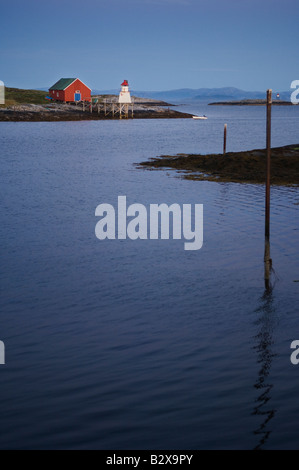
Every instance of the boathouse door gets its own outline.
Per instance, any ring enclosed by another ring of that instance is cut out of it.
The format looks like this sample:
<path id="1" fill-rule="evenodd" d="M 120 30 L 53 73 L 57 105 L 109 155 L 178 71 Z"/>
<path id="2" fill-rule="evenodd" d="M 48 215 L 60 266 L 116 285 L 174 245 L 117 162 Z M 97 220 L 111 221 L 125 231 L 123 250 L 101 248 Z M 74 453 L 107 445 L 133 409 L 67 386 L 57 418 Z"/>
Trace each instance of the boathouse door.
<path id="1" fill-rule="evenodd" d="M 76 103 L 77 101 L 81 101 L 81 93 L 79 92 L 75 92 L 75 99 Z"/>

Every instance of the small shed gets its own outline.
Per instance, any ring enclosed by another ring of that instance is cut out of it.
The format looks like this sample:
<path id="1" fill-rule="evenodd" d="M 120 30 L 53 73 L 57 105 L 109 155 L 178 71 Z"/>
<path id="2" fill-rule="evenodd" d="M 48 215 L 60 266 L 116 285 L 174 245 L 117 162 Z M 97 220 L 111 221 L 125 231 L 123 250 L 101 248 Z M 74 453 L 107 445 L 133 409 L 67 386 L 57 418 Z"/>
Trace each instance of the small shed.
<path id="1" fill-rule="evenodd" d="M 76 78 L 62 78 L 49 89 L 49 94 L 52 99 L 57 101 L 68 102 L 91 101 L 91 89 L 83 83 L 80 79 Z"/>

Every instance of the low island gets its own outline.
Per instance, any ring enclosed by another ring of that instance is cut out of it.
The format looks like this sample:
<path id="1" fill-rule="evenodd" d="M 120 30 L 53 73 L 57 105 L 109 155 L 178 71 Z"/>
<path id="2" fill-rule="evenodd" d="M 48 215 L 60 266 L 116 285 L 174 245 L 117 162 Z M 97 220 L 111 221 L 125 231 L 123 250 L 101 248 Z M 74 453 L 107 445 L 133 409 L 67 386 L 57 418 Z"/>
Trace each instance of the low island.
<path id="1" fill-rule="evenodd" d="M 211 106 L 265 106 L 267 103 L 267 101 L 263 99 L 246 99 L 242 100 L 224 101 L 218 102 L 214 102 L 208 104 Z M 291 102 L 292 101 L 286 101 L 277 99 L 272 101 L 272 105 L 279 106 L 292 106 L 296 105 Z"/>
<path id="2" fill-rule="evenodd" d="M 189 154 L 181 154 L 174 156 L 162 156 L 153 158 L 148 161 L 137 164 L 138 168 L 156 169 L 168 168 L 179 171 L 183 178 L 190 180 L 221 182 L 254 183 L 265 183 L 266 167 L 266 149 L 256 149 L 254 150 L 239 152 L 230 152 L 225 155 L 221 154 L 201 155 Z M 275 185 L 299 185 L 299 144 L 295 144 L 277 148 L 273 148 L 271 152 L 271 183 Z"/>
<path id="3" fill-rule="evenodd" d="M 62 121 L 75 121 L 120 119 L 119 113 L 112 111 L 111 103 L 117 104 L 118 97 L 114 95 L 102 95 L 92 96 L 92 107 L 90 103 L 66 103 L 47 101 L 47 93 L 43 91 L 6 88 L 6 105 L 0 105 L 0 121 L 23 122 Z M 134 106 L 129 106 L 128 118 L 141 119 L 153 119 L 162 118 L 166 119 L 177 118 L 192 118 L 192 115 L 171 109 L 173 105 L 162 101 L 157 100 L 134 97 Z M 105 101 L 110 103 L 110 113 L 104 104 Z"/>

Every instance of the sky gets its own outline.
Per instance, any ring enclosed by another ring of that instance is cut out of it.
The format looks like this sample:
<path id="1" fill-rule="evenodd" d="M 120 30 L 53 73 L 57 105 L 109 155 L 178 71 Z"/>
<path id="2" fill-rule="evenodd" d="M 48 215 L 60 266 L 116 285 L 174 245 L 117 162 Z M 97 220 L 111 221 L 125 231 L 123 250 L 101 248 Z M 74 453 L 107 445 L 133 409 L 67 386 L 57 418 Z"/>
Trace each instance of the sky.
<path id="1" fill-rule="evenodd" d="M 23 88 L 48 88 L 61 78 L 79 78 L 91 88 L 99 90 L 118 89 L 124 79 L 128 79 L 132 89 L 152 91 L 186 88 L 202 88 L 235 87 L 250 91 L 261 91 L 271 88 L 277 91 L 288 91 L 292 81 L 299 78 L 298 44 L 299 40 L 299 0 L 79 0 L 0 0 L 0 78 L 7 86 Z"/>

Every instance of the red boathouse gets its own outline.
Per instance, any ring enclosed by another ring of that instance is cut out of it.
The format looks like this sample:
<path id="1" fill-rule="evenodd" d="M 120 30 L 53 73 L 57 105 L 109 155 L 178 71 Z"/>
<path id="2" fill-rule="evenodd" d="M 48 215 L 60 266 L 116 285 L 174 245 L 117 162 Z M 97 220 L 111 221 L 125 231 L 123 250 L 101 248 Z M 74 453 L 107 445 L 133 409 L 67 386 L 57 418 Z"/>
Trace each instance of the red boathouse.
<path id="1" fill-rule="evenodd" d="M 91 89 L 85 85 L 82 81 L 77 78 L 62 78 L 49 89 L 49 95 L 53 100 L 57 101 L 68 102 L 91 101 Z"/>

